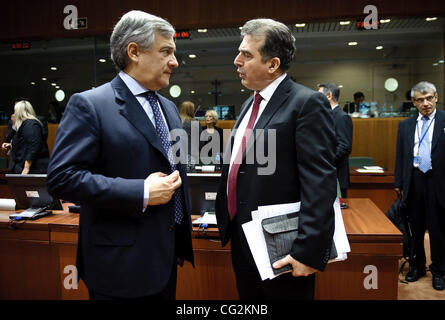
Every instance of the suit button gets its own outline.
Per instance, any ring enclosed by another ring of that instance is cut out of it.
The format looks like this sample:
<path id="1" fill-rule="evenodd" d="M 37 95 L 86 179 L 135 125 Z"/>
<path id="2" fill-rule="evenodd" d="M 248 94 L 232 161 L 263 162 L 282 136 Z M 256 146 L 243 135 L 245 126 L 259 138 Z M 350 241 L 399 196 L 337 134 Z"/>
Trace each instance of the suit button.
<path id="1" fill-rule="evenodd" d="M 168 227 L 168 231 L 173 232 L 175 229 L 174 225 L 169 225 Z"/>

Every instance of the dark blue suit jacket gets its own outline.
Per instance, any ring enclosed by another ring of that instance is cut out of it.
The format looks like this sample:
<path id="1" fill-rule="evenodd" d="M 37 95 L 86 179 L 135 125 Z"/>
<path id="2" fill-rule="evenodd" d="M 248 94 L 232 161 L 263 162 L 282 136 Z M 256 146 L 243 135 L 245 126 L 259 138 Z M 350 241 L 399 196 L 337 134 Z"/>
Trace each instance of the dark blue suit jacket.
<path id="1" fill-rule="evenodd" d="M 333 114 L 336 136 L 337 144 L 336 142 L 335 160 L 337 171 L 337 177 L 341 188 L 343 189 L 348 188 L 350 184 L 349 163 L 349 155 L 352 151 L 353 125 L 351 117 L 337 106 L 337 107 L 333 109 Z"/>
<path id="2" fill-rule="evenodd" d="M 397 139 L 395 173 L 395 187 L 403 190 L 403 199 L 405 203 L 409 193 L 412 169 L 413 169 L 413 158 L 414 140 L 416 132 L 417 115 L 402 121 L 399 123 Z M 429 130 L 433 129 L 433 133 L 431 155 L 435 191 L 437 194 L 437 198 L 443 207 L 445 207 L 445 198 L 442 191 L 445 190 L 445 112 L 441 110 L 436 110 L 436 116 L 434 126 Z"/>
<path id="3" fill-rule="evenodd" d="M 150 206 L 143 213 L 143 201 L 144 179 L 154 172 L 171 173 L 170 165 L 154 127 L 141 106 L 120 77 L 116 76 L 111 82 L 94 89 L 72 95 L 58 129 L 52 156 L 48 170 L 48 185 L 51 191 L 60 198 L 81 204 L 80 223 L 77 263 L 79 274 L 91 291 L 119 297 L 138 297 L 158 293 L 164 288 L 171 273 L 172 268 L 176 266 L 176 256 L 193 262 L 191 239 L 190 204 L 188 197 L 187 182 L 185 165 L 178 165 L 183 185 L 176 191 L 181 193 L 184 203 L 184 217 L 182 225 L 175 230 L 173 200 L 164 205 Z M 170 130 L 182 127 L 176 106 L 164 97 L 157 95 Z"/>

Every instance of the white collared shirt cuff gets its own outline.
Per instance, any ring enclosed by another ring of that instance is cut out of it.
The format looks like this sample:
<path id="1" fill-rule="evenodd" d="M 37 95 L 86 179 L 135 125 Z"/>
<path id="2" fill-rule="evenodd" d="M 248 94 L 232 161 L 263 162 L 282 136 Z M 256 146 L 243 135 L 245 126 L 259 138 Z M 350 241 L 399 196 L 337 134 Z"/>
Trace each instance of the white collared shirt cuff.
<path id="1" fill-rule="evenodd" d="M 149 185 L 147 180 L 145 180 L 144 183 L 144 192 L 143 207 L 143 211 L 145 211 L 148 206 L 149 198 Z"/>

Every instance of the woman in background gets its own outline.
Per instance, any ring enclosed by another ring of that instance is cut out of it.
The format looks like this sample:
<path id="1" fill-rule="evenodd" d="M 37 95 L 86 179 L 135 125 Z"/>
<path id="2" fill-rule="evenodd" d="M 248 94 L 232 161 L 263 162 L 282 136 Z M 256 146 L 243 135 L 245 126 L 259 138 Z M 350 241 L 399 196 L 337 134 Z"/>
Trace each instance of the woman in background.
<path id="1" fill-rule="evenodd" d="M 2 147 L 6 149 L 11 149 L 9 171 L 16 174 L 46 174 L 49 158 L 49 150 L 47 144 L 47 131 L 45 132 L 44 124 L 37 118 L 34 109 L 29 101 L 23 100 L 16 103 L 14 107 L 14 115 L 16 132 L 11 143 L 4 143 Z"/>
<path id="2" fill-rule="evenodd" d="M 214 146 L 218 148 L 217 150 L 211 149 L 209 153 L 202 155 L 214 158 L 218 155 L 222 156 L 224 151 L 223 148 L 223 131 L 220 127 L 216 127 L 216 123 L 218 122 L 218 116 L 215 110 L 207 110 L 205 114 L 205 122 L 206 126 L 203 131 L 203 140 L 201 150 L 206 145 L 210 143 Z M 213 142 L 216 140 L 218 143 Z"/>
<path id="3" fill-rule="evenodd" d="M 199 131 L 198 141 L 193 142 L 197 145 L 196 151 L 194 150 L 196 154 L 193 154 L 194 164 L 199 163 L 199 148 L 200 144 L 199 139 L 202 131 L 202 127 L 199 123 L 199 121 L 194 118 L 195 111 L 195 107 L 193 102 L 189 101 L 184 101 L 180 107 L 179 114 L 182 122 L 183 128 L 187 133 L 188 139 L 188 163 L 191 163 L 192 149 L 191 150 L 192 144 L 192 137 L 191 132 L 192 124 L 195 120 L 197 122 L 196 125 Z"/>

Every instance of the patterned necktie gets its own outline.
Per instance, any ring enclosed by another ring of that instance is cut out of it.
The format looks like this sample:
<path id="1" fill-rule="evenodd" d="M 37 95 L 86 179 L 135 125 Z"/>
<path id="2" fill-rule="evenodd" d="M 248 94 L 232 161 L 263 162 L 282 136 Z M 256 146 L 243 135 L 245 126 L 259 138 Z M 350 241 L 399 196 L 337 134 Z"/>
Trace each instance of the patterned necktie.
<path id="1" fill-rule="evenodd" d="M 253 127 L 258 114 L 260 103 L 262 99 L 261 95 L 258 92 L 255 96 L 254 102 L 248 124 L 244 133 L 241 141 L 241 145 L 238 151 L 232 164 L 228 179 L 228 208 L 230 219 L 231 221 L 236 214 L 237 208 L 237 198 L 236 194 L 237 186 L 237 178 L 240 165 L 242 161 L 242 158 L 246 148 L 247 142 L 249 138 L 252 133 Z"/>
<path id="2" fill-rule="evenodd" d="M 156 95 L 151 91 L 146 92 L 146 97 L 152 109 L 154 117 L 156 129 L 156 132 L 161 141 L 162 145 L 168 156 L 172 172 L 176 170 L 176 166 L 173 160 L 173 156 L 171 148 L 171 143 L 169 139 L 169 133 L 166 125 L 163 119 Z M 174 204 L 174 212 L 175 222 L 180 225 L 183 215 L 183 208 L 181 198 L 180 187 L 175 192 L 173 196 Z"/>
<path id="3" fill-rule="evenodd" d="M 420 145 L 419 146 L 419 152 L 420 160 L 419 169 L 424 173 L 425 173 L 429 170 L 431 166 L 431 162 L 430 145 L 429 135 L 427 131 L 429 118 L 425 116 L 422 117 L 423 123 L 422 128 L 420 136 L 422 140 Z"/>

